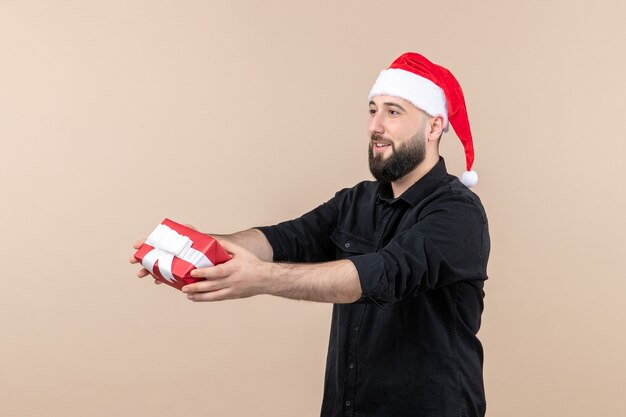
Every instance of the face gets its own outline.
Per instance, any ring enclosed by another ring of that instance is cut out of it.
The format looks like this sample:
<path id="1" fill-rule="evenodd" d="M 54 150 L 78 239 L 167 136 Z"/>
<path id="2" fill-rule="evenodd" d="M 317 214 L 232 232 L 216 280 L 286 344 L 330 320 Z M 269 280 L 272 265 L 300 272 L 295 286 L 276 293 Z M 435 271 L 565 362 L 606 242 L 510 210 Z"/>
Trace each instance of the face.
<path id="1" fill-rule="evenodd" d="M 426 134 L 424 130 L 425 115 L 407 100 L 389 96 L 373 97 L 369 107 L 370 111 L 370 118 L 368 124 L 368 131 L 371 139 L 369 146 L 369 164 L 372 175 L 380 182 L 387 183 L 395 181 L 403 177 L 415 169 L 424 160 L 426 152 L 425 146 Z"/>

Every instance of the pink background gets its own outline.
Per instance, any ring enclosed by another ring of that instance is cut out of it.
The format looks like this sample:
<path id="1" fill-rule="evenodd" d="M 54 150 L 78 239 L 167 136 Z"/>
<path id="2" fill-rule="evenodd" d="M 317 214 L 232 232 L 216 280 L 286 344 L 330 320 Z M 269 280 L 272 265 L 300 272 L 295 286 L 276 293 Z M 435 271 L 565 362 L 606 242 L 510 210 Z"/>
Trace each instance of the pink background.
<path id="1" fill-rule="evenodd" d="M 464 87 L 475 141 L 479 193 L 489 214 L 493 246 L 481 339 L 486 351 L 485 372 L 489 416 L 621 416 L 626 379 L 626 327 L 624 254 L 625 210 L 623 119 L 626 101 L 623 7 L 618 1 L 439 2 L 429 4 L 412 1 L 212 2 L 171 1 L 0 1 L 0 253 L 3 269 L 0 297 L 0 416 L 315 416 L 319 414 L 331 307 L 327 305 L 263 297 L 212 304 L 193 304 L 171 288 L 135 278 L 135 268 L 128 265 L 132 242 L 150 232 L 165 216 L 209 232 L 224 233 L 295 217 L 333 196 L 334 192 L 369 177 L 366 161 L 367 94 L 379 71 L 401 53 L 412 49 L 451 69 Z M 462 146 L 451 131 L 441 147 L 451 173 L 464 170 Z"/>

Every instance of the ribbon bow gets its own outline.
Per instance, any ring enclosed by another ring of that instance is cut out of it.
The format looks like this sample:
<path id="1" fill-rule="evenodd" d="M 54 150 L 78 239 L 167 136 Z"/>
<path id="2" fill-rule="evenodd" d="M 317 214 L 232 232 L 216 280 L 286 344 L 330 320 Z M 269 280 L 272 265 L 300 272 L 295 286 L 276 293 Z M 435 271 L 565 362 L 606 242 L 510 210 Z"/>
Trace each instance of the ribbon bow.
<path id="1" fill-rule="evenodd" d="M 205 254 L 191 247 L 193 242 L 189 237 L 180 234 L 166 225 L 159 224 L 148 237 L 145 243 L 155 248 L 147 253 L 140 264 L 154 275 L 154 267 L 157 261 L 159 262 L 158 267 L 161 274 L 165 279 L 171 283 L 177 281 L 172 272 L 172 264 L 175 256 L 199 268 L 214 266 Z"/>

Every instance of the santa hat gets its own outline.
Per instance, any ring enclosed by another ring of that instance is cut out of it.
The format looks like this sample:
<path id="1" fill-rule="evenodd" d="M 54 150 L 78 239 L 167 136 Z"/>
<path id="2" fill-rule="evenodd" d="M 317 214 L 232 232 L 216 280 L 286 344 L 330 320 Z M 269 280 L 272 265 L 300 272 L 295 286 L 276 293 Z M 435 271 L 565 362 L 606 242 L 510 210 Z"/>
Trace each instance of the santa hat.
<path id="1" fill-rule="evenodd" d="M 473 142 L 463 92 L 456 78 L 444 67 L 435 64 L 419 54 L 410 52 L 402 55 L 393 62 L 390 67 L 380 73 L 369 95 L 369 100 L 378 95 L 389 95 L 405 99 L 432 116 L 442 115 L 444 122 L 444 131 L 448 132 L 449 124 L 451 124 L 464 147 L 466 158 L 466 170 L 461 176 L 461 182 L 470 188 L 476 185 L 478 178 L 477 174 L 472 168 L 474 157 Z"/>

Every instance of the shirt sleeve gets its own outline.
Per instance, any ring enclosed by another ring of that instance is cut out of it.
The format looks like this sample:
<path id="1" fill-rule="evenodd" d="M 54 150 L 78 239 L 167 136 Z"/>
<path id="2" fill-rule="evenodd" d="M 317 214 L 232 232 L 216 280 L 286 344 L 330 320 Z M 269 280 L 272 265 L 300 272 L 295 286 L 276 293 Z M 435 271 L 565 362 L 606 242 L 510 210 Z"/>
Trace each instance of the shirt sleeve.
<path id="1" fill-rule="evenodd" d="M 321 262 L 334 260 L 334 246 L 330 238 L 332 230 L 337 226 L 338 208 L 344 194 L 345 190 L 341 190 L 330 200 L 298 218 L 271 226 L 256 227 L 265 235 L 273 249 L 273 261 L 300 262 Z"/>
<path id="2" fill-rule="evenodd" d="M 349 258 L 354 264 L 358 272 L 363 294 L 360 302 L 371 301 L 379 305 L 396 302 L 416 295 L 427 290 L 439 288 L 463 280 L 486 280 L 486 267 L 489 250 L 489 240 L 486 217 L 480 203 L 470 196 L 462 195 L 453 195 L 438 203 L 430 210 L 411 228 L 393 238 L 387 245 L 377 252 L 360 255 Z"/>

